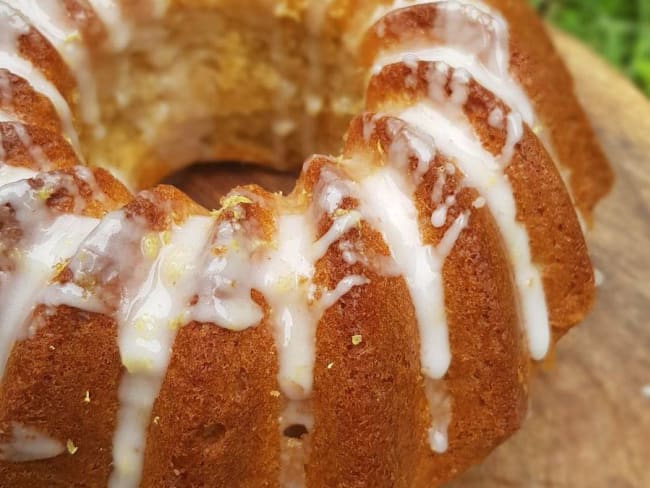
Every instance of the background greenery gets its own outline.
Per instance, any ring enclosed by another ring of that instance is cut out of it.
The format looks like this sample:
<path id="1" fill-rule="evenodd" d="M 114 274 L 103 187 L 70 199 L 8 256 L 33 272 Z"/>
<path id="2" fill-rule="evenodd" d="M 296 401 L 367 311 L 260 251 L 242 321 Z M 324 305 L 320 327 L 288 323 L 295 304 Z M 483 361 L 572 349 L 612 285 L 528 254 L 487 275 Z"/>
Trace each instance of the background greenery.
<path id="1" fill-rule="evenodd" d="M 650 0 L 531 0 L 534 5 L 554 24 L 582 39 L 619 67 L 650 95 Z"/>

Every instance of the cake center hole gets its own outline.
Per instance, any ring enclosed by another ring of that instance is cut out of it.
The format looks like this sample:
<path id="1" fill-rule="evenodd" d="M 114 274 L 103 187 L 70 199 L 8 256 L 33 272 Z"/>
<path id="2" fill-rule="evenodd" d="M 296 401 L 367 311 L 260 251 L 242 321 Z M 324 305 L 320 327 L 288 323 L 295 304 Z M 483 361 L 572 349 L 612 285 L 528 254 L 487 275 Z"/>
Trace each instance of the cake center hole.
<path id="1" fill-rule="evenodd" d="M 294 424 L 285 428 L 283 432 L 284 436 L 289 438 L 300 439 L 307 434 L 308 434 L 308 430 L 305 425 L 301 424 Z"/>
<path id="2" fill-rule="evenodd" d="M 174 185 L 187 194 L 198 203 L 209 209 L 220 208 L 219 200 L 236 186 L 252 184 L 256 184 L 270 192 L 282 192 L 286 194 L 292 190 L 296 182 L 297 173 L 278 171 L 250 163 L 238 162 L 217 162 L 213 163 L 198 163 L 170 175 L 161 183 Z"/>

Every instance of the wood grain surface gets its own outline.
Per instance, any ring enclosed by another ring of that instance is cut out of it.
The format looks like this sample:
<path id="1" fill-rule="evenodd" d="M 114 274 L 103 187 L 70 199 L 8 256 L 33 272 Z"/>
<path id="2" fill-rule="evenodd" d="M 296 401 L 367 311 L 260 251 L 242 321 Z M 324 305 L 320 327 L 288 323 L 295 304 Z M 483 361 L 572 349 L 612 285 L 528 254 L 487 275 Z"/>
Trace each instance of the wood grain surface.
<path id="1" fill-rule="evenodd" d="M 598 208 L 593 231 L 589 237 L 594 263 L 603 276 L 596 307 L 586 322 L 563 339 L 557 350 L 554 365 L 541 373 L 534 384 L 529 418 L 524 428 L 484 462 L 453 483 L 452 487 L 529 487 L 650 488 L 650 394 L 643 395 L 644 386 L 650 387 L 650 102 L 631 84 L 585 47 L 568 36 L 554 32 L 555 40 L 575 77 L 577 90 L 618 176 L 613 193 Z M 293 185 L 293 176 L 233 165 L 194 167 L 169 179 L 209 208 L 217 206 L 219 197 L 234 185 L 255 182 L 269 189 L 289 191 Z"/>

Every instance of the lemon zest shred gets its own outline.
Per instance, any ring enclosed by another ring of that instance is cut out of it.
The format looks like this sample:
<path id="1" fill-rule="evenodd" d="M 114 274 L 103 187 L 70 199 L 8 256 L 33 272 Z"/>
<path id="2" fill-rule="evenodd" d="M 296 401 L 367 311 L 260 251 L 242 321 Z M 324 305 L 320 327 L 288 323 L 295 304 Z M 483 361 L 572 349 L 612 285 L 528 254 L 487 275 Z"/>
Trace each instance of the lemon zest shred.
<path id="1" fill-rule="evenodd" d="M 71 439 L 68 439 L 66 442 L 66 446 L 67 450 L 70 455 L 74 455 L 78 450 L 79 449 Z"/>

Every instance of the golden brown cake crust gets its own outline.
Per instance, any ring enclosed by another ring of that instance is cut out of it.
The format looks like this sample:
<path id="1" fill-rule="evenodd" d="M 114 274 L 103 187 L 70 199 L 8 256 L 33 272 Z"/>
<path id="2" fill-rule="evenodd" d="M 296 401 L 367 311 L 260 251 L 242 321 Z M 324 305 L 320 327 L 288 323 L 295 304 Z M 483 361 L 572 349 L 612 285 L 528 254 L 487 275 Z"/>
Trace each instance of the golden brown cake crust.
<path id="1" fill-rule="evenodd" d="M 422 438 L 426 429 L 427 416 L 419 362 L 419 343 L 415 318 L 409 295 L 403 279 L 382 276 L 361 263 L 350 265 L 345 262 L 339 249 L 333 246 L 317 264 L 315 280 L 331 289 L 346 276 L 360 274 L 368 277 L 370 284 L 351 291 L 325 312 L 318 325 L 316 341 L 317 348 L 314 375 L 313 409 L 316 420 L 314 431 L 310 435 L 310 460 L 306 469 L 307 485 L 311 487 L 350 486 L 411 487 L 417 467 L 417 454 L 422 448 Z M 346 234 L 345 239 L 363 248 L 366 255 L 387 255 L 389 251 L 378 232 L 364 223 Z M 317 179 L 323 167 L 335 166 L 329 171 L 337 171 L 335 161 L 319 158 L 311 161 L 306 180 Z M 319 224 L 319 236 L 330 228 L 331 222 L 325 217 Z M 354 202 L 350 201 L 344 207 L 355 208 Z"/>
<path id="2" fill-rule="evenodd" d="M 438 229 L 426 225 L 426 241 L 437 246 L 451 224 L 465 210 L 472 209 L 471 223 L 445 263 L 444 274 L 446 311 L 453 359 L 448 373 L 440 384 L 453 399 L 449 432 L 449 449 L 442 455 L 432 454 L 420 427 L 417 449 L 399 450 L 409 460 L 416 460 L 418 468 L 413 471 L 414 477 L 404 486 L 429 486 L 433 480 L 436 486 L 450 479 L 487 455 L 495 445 L 519 429 L 526 410 L 527 400 L 528 357 L 519 323 L 513 285 L 499 230 L 487 209 L 475 209 L 472 204 L 478 196 L 475 190 L 465 189 L 457 194 L 457 205 L 448 215 L 446 225 Z M 377 152 L 378 144 L 387 148 L 392 142 L 386 130 L 386 119 L 376 122 L 375 134 L 365 141 L 363 119 L 356 119 L 351 126 L 347 141 L 348 150 L 371 152 L 372 157 L 381 159 L 385 151 Z M 438 177 L 450 161 L 439 155 L 416 192 L 422 222 L 426 222 L 433 210 L 430 195 Z M 452 175 L 443 188 L 443 195 L 447 197 L 459 189 L 459 181 Z M 425 427 L 430 424 L 428 409 L 425 403 L 419 410 L 418 417 Z M 417 374 L 416 379 L 423 391 L 423 377 Z M 495 370 L 489 366 L 494 363 L 501 365 Z"/>
<path id="3" fill-rule="evenodd" d="M 531 252 L 535 263 L 541 267 L 552 326 L 555 333 L 560 335 L 583 319 L 593 303 L 595 292 L 593 270 L 586 245 L 574 207 L 555 165 L 539 140 L 528 127 L 524 127 L 523 136 L 514 149 L 513 156 L 505 171 L 512 186 L 517 208 L 517 219 L 524 224 L 530 237 Z M 400 107 L 412 105 L 424 100 L 435 104 L 428 96 L 428 73 L 435 68 L 432 63 L 419 62 L 416 71 L 404 65 L 388 66 L 370 82 L 367 96 L 369 108 L 379 111 L 392 105 Z M 492 127 L 488 121 L 490 112 L 497 107 L 509 113 L 503 102 L 472 80 L 469 84 L 468 98 L 462 109 L 486 149 L 496 156 L 503 151 L 507 136 L 506 130 Z M 444 88 L 451 94 L 451 72 Z"/>
<path id="4" fill-rule="evenodd" d="M 509 28 L 510 69 L 526 91 L 536 113 L 542 122 L 559 160 L 570 172 L 570 186 L 577 205 L 586 219 L 590 219 L 595 204 L 608 193 L 613 183 L 613 173 L 596 139 L 592 128 L 576 98 L 572 79 L 549 38 L 542 23 L 528 3 L 516 0 L 489 0 L 488 3 L 504 16 Z M 443 4 L 418 5 L 390 13 L 380 21 L 381 29 L 370 29 L 364 39 L 361 49 L 362 63 L 370 65 L 379 53 L 409 46 L 418 48 L 428 42 L 432 46 L 443 42 L 434 36 L 436 22 L 447 7 Z"/>
<path id="5" fill-rule="evenodd" d="M 22 78 L 13 74 L 8 69 L 0 69 L 0 83 L 6 89 L 11 90 L 12 96 L 8 97 L 4 96 L 0 98 L 0 109 L 6 113 L 15 116 L 18 122 L 28 125 L 36 125 L 40 128 L 52 132 L 52 138 L 61 131 L 61 124 L 58 116 L 50 100 L 45 96 L 34 91 L 30 84 Z"/>
<path id="6" fill-rule="evenodd" d="M 274 487 L 279 476 L 279 433 L 280 398 L 277 381 L 278 364 L 274 340 L 269 319 L 269 308 L 261 294 L 253 290 L 254 301 L 266 311 L 262 322 L 256 327 L 241 332 L 229 331 L 208 323 L 191 322 L 179 330 L 165 379 L 153 409 L 147 435 L 147 449 L 145 453 L 142 486 L 187 486 Z M 260 239 L 269 240 L 273 232 L 273 216 L 270 208 L 260 203 L 247 204 L 240 218 L 257 222 Z M 251 186 L 239 189 L 262 199 L 270 199 L 267 193 L 256 187 Z M 232 209 L 224 209 L 218 218 L 223 221 L 234 217 Z"/>
<path id="7" fill-rule="evenodd" d="M 612 188 L 614 177 L 612 170 L 595 136 L 594 131 L 576 97 L 573 80 L 546 32 L 545 27 L 528 2 L 512 0 L 486 0 L 500 11 L 507 21 L 510 29 L 510 45 L 513 71 L 526 90 L 549 133 L 559 160 L 571 169 L 571 187 L 577 206 L 588 220 L 595 206 Z"/>
<path id="8" fill-rule="evenodd" d="M 70 145 L 58 133 L 47 130 L 35 125 L 22 126 L 22 130 L 27 134 L 32 144 L 38 144 L 46 162 L 47 167 L 43 167 L 43 160 L 39 160 L 36 154 L 30 151 L 28 146 L 24 144 L 14 124 L 6 122 L 0 122 L 0 134 L 3 144 L 6 163 L 12 166 L 23 167 L 38 170 L 52 170 L 72 167 L 79 164 L 79 160 Z"/>
<path id="9" fill-rule="evenodd" d="M 71 72 L 56 50 L 45 38 L 41 33 L 32 26 L 29 26 L 28 31 L 18 37 L 17 41 L 19 54 L 39 68 L 45 77 L 54 84 L 66 101 L 74 107 L 76 103 L 75 95 L 76 89 L 76 82 Z"/>
<path id="10" fill-rule="evenodd" d="M 278 458 L 279 446 L 278 431 L 279 397 L 272 394 L 277 391 L 277 362 L 273 338 L 267 324 L 242 332 L 227 331 L 211 324 L 202 324 L 194 322 L 182 328 L 175 341 L 173 354 L 166 378 L 153 410 L 148 435 L 143 474 L 142 486 L 167 486 L 190 487 L 198 486 L 273 487 L 279 476 Z"/>
<path id="11" fill-rule="evenodd" d="M 102 315 L 86 313 L 67 307 L 59 307 L 52 316 L 36 310 L 34 322 L 41 321 L 38 331 L 30 340 L 17 343 L 10 356 L 0 393 L 0 429 L 6 442 L 13 421 L 36 427 L 54 438 L 63 439 L 67 444 L 66 448 L 75 451 L 38 463 L 0 463 L 0 486 L 17 488 L 87 486 L 104 486 L 110 473 L 112 439 L 115 428 L 115 417 L 118 406 L 117 392 L 121 367 L 117 345 L 115 321 Z"/>

